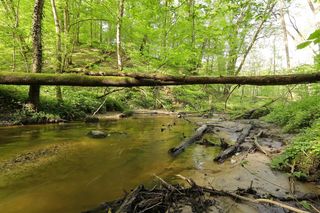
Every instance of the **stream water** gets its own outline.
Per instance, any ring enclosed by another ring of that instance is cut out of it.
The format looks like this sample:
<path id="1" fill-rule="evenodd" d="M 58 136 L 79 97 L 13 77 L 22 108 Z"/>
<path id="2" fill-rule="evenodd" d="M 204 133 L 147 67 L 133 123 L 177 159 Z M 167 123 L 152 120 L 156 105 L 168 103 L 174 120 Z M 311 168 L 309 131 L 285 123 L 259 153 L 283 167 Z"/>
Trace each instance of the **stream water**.
<path id="1" fill-rule="evenodd" d="M 161 177 L 169 182 L 181 182 L 175 175 L 180 174 L 193 179 L 198 184 L 234 192 L 239 187 L 246 188 L 253 183 L 253 187 L 260 193 L 269 193 L 279 196 L 289 196 L 289 190 L 288 175 L 270 169 L 270 159 L 261 153 L 256 152 L 248 155 L 242 154 L 234 156 L 223 164 L 214 163 L 213 159 L 221 150 L 217 147 L 207 147 L 199 145 L 192 145 L 176 158 L 172 158 L 168 153 L 169 148 L 176 146 L 185 138 L 194 133 L 195 126 L 183 119 L 172 116 L 146 115 L 138 115 L 125 119 L 101 122 L 97 124 L 73 123 L 0 128 L 0 212 L 13 213 L 23 212 L 32 213 L 81 212 L 98 206 L 101 202 L 113 200 L 123 196 L 124 192 L 134 188 L 138 185 L 154 186 L 158 181 L 154 175 Z M 226 212 L 263 212 L 272 210 L 252 205 L 238 203 L 226 198 L 220 198 L 218 206 Z M 295 184 L 297 193 L 315 193 L 320 194 L 320 189 L 318 185 L 297 182 Z M 91 130 L 102 130 L 108 134 L 107 138 L 97 139 L 91 138 L 86 134 Z M 222 128 L 217 134 L 227 140 L 234 140 L 235 132 L 229 132 Z M 241 122 L 235 122 L 224 122 L 223 125 L 233 129 L 241 128 Z M 259 142 L 268 141 L 275 145 L 279 144 L 278 139 L 266 138 Z M 219 116 L 206 120 L 210 122 L 220 120 Z M 208 134 L 204 136 L 213 141 L 218 139 Z M 192 118 L 193 121 L 204 122 L 204 118 Z M 264 130 L 271 132 L 278 129 L 272 127 Z M 248 162 L 244 167 L 241 163 L 244 159 Z"/>
<path id="2" fill-rule="evenodd" d="M 25 158 L 29 162 L 15 165 L 17 160 L 11 160 L 8 168 L 0 172 L 0 212 L 48 212 L 78 212 L 95 207 L 101 202 L 118 198 L 123 195 L 124 190 L 129 190 L 140 184 L 153 185 L 155 180 L 154 174 L 163 177 L 168 177 L 172 174 L 177 174 L 182 171 L 193 169 L 202 169 L 204 162 L 208 161 L 212 162 L 212 156 L 219 151 L 218 147 L 207 149 L 200 146 L 194 149 L 189 149 L 178 158 L 173 159 L 167 154 L 168 149 L 178 144 L 187 136 L 193 133 L 195 127 L 182 119 L 166 116 L 139 116 L 116 121 L 108 121 L 97 124 L 72 123 L 56 125 L 44 125 L 0 128 L 0 163 L 5 162 L 9 159 L 16 159 L 19 153 L 30 153 L 38 150 L 42 150 L 53 145 L 59 145 L 59 150 L 53 155 L 46 157 L 45 152 L 42 157 L 31 160 Z M 107 132 L 108 137 L 101 139 L 94 139 L 87 136 L 88 131 L 97 129 Z"/>

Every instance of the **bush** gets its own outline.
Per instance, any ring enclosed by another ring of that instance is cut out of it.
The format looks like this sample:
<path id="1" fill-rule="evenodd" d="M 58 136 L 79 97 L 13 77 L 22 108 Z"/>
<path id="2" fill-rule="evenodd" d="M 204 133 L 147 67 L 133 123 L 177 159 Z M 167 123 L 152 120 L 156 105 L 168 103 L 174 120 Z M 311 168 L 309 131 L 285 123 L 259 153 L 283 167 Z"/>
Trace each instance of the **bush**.
<path id="1" fill-rule="evenodd" d="M 273 159 L 272 164 L 273 168 L 285 170 L 290 171 L 292 166 L 296 167 L 294 168 L 294 174 L 300 178 L 315 174 L 320 168 L 320 119 L 315 121 L 311 128 L 306 129 L 296 137 L 286 150 L 279 156 Z"/>
<path id="2" fill-rule="evenodd" d="M 268 115 L 263 119 L 267 121 L 275 123 L 283 127 L 286 132 L 298 132 L 304 128 L 311 126 L 316 119 L 320 118 L 320 96 L 310 96 L 297 101 L 286 104 L 279 105 Z"/>
<path id="3" fill-rule="evenodd" d="M 17 110 L 17 112 L 13 114 L 12 118 L 14 123 L 17 124 L 36 124 L 51 123 L 56 122 L 61 119 L 60 118 L 59 116 L 43 112 L 36 112 L 32 109 L 30 105 L 26 104 L 25 104 L 21 110 Z"/>

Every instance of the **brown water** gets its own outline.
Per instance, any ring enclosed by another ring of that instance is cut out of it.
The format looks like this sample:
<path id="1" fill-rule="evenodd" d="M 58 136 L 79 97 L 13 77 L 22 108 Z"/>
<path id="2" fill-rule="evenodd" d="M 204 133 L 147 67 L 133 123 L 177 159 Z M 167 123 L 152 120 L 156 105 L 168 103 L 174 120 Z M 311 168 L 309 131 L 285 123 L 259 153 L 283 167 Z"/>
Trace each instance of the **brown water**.
<path id="1" fill-rule="evenodd" d="M 14 158 L 17 154 L 35 150 L 55 144 L 64 144 L 57 155 L 35 161 L 0 174 L 0 212 L 78 212 L 95 207 L 101 202 L 117 198 L 122 195 L 124 190 L 129 190 L 140 184 L 154 185 L 154 174 L 165 177 L 191 169 L 202 170 L 204 162 L 212 162 L 213 155 L 219 151 L 217 148 L 205 148 L 198 146 L 189 149 L 176 159 L 172 159 L 167 153 L 168 149 L 180 143 L 184 136 L 189 136 L 194 130 L 194 126 L 184 120 L 168 116 L 140 116 L 116 121 L 110 121 L 97 124 L 72 123 L 68 124 L 0 128 L 0 162 Z M 87 132 L 95 129 L 100 129 L 110 134 L 106 139 L 93 139 L 86 136 Z M 163 124 L 167 129 L 162 132 Z M 169 124 L 173 125 L 168 129 Z"/>

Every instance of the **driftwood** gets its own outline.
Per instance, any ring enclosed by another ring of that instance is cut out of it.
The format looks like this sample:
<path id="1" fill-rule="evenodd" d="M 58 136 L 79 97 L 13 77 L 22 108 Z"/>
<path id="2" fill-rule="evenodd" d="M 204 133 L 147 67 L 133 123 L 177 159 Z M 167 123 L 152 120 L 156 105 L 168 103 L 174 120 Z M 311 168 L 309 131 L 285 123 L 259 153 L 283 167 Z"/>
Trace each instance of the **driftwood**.
<path id="1" fill-rule="evenodd" d="M 209 189 L 202 187 L 205 191 L 210 193 L 210 191 L 215 194 L 218 192 L 222 195 L 229 196 L 238 199 L 258 204 L 261 203 L 261 204 L 265 203 L 270 204 L 289 210 L 293 212 L 300 213 L 308 213 L 308 211 L 305 211 L 288 205 L 280 202 L 264 198 L 252 199 L 254 198 L 247 197 L 240 195 L 241 190 L 240 190 L 238 190 L 238 193 L 234 193 L 223 191 L 219 191 L 213 189 Z M 198 187 L 195 182 L 191 179 L 185 177 L 181 175 L 175 175 L 178 177 L 188 182 L 188 184 L 192 187 Z M 256 195 L 254 196 L 257 196 L 257 192 L 252 188 L 252 184 L 247 190 L 242 190 L 243 191 L 247 193 L 252 193 Z"/>
<path id="2" fill-rule="evenodd" d="M 269 157 L 270 157 L 270 155 L 267 151 L 263 149 L 263 147 L 259 144 L 258 139 L 263 133 L 263 131 L 260 131 L 256 136 L 255 134 L 254 138 L 253 142 L 256 148 L 262 153 Z"/>
<path id="3" fill-rule="evenodd" d="M 199 141 L 203 136 L 208 128 L 208 126 L 207 125 L 203 125 L 197 129 L 194 135 L 191 137 L 183 141 L 179 146 L 169 149 L 169 151 L 168 151 L 172 156 L 176 156 L 180 154 L 182 152 L 189 146 L 197 141 Z"/>
<path id="4" fill-rule="evenodd" d="M 223 151 L 219 153 L 219 155 L 213 160 L 220 163 L 222 163 L 228 158 L 235 154 L 236 152 L 240 151 L 240 146 L 245 140 L 245 139 L 249 134 L 252 128 L 252 125 L 249 125 L 247 128 L 243 129 L 235 144 L 229 147 Z"/>
<path id="5" fill-rule="evenodd" d="M 188 206 L 192 208 L 192 212 L 206 212 L 213 207 L 217 208 L 219 210 L 224 210 L 216 203 L 215 198 L 222 197 L 229 197 L 235 199 L 235 201 L 241 201 L 253 203 L 255 205 L 272 205 L 276 207 L 280 210 L 285 209 L 299 213 L 305 213 L 307 211 L 294 207 L 294 205 L 290 205 L 286 202 L 295 203 L 306 199 L 310 204 L 317 203 L 320 197 L 315 194 L 309 194 L 298 197 L 299 196 L 291 197 L 278 197 L 271 194 L 259 194 L 254 188 L 244 189 L 237 189 L 236 191 L 232 192 L 199 186 L 193 180 L 180 175 L 175 175 L 185 181 L 190 185 L 189 189 L 180 185 L 171 185 L 160 178 L 160 185 L 149 190 L 140 185 L 130 193 L 125 195 L 125 197 L 111 202 L 106 202 L 94 209 L 84 212 L 89 213 L 112 212 L 180 212 L 183 208 Z"/>

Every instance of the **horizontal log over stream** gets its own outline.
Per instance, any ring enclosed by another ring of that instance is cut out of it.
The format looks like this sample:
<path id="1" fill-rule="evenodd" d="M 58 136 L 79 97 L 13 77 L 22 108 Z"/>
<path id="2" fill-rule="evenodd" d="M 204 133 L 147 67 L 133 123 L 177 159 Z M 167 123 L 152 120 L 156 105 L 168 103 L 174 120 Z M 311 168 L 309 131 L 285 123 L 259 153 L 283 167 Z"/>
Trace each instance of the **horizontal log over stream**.
<path id="1" fill-rule="evenodd" d="M 152 86 L 186 85 L 203 84 L 230 84 L 267 86 L 270 85 L 281 85 L 298 84 L 315 83 L 320 82 L 320 72 L 307 74 L 276 75 L 254 76 L 230 76 L 226 77 L 190 76 L 174 76 L 156 75 L 143 78 L 141 76 L 135 77 L 131 74 L 132 77 L 126 76 L 92 76 L 77 74 L 64 74 L 42 73 L 5 72 L 0 72 L 0 84 L 15 85 L 50 85 L 73 86 L 80 86 L 97 87 L 101 86 L 118 87 Z"/>

